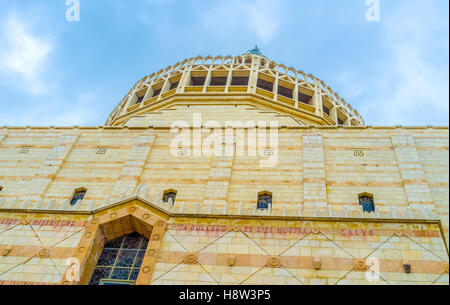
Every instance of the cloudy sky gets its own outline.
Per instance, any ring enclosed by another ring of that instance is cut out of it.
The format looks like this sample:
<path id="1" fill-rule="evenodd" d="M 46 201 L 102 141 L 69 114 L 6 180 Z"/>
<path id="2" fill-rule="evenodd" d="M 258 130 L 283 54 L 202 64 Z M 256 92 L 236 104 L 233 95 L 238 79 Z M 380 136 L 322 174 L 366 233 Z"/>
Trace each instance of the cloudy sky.
<path id="1" fill-rule="evenodd" d="M 144 76 L 189 57 L 200 55 L 240 55 L 257 44 L 269 58 L 312 74 L 322 79 L 361 113 L 368 125 L 449 126 L 449 0 L 380 0 L 380 22 L 368 22 L 365 17 L 367 9 L 366 0 L 279 0 L 80 0 L 80 22 L 66 21 L 66 0 L 0 0 L 0 125 L 20 126 L 29 125 L 83 125 L 92 126 L 103 125 L 108 115 L 133 85 Z"/>

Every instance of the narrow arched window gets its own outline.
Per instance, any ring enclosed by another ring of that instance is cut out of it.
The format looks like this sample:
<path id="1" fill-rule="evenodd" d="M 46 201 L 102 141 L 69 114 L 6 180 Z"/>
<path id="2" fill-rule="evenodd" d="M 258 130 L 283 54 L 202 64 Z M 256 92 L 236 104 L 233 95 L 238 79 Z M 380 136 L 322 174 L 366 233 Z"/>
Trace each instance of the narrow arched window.
<path id="1" fill-rule="evenodd" d="M 137 279 L 147 246 L 149 239 L 138 233 L 135 232 L 112 240 L 105 243 L 103 250 L 98 260 L 89 282 L 89 285 L 133 285 Z"/>
<path id="2" fill-rule="evenodd" d="M 359 203 L 361 207 L 362 205 L 364 213 L 365 212 L 369 212 L 370 213 L 375 211 L 375 208 L 373 196 L 372 194 L 364 193 L 363 194 L 359 194 Z"/>
<path id="3" fill-rule="evenodd" d="M 70 202 L 71 207 L 72 206 L 76 205 L 79 201 L 83 200 L 84 197 L 87 192 L 87 189 L 83 188 L 78 188 L 80 189 L 76 189 L 74 193 Z"/>
<path id="4" fill-rule="evenodd" d="M 177 195 L 177 192 L 174 190 L 165 190 L 163 196 L 163 202 L 168 203 L 171 198 L 173 203 L 174 203 Z"/>
<path id="5" fill-rule="evenodd" d="M 258 194 L 257 209 L 260 210 L 268 210 L 272 205 L 272 193 L 268 192 L 262 192 Z"/>
<path id="6" fill-rule="evenodd" d="M 2 188 L 4 187 L 0 186 L 0 192 L 4 189 Z"/>

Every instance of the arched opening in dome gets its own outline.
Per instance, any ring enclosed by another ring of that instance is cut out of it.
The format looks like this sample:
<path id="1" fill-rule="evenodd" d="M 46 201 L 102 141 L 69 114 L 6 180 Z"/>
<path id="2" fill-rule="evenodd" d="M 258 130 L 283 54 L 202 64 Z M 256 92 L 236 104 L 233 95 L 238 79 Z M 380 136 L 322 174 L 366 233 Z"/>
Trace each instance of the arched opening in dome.
<path id="1" fill-rule="evenodd" d="M 179 81 L 177 81 L 172 83 L 171 82 L 169 90 L 172 90 L 177 88 L 179 84 Z"/>
<path id="2" fill-rule="evenodd" d="M 156 97 L 160 95 L 161 91 L 161 88 L 154 90 L 152 97 Z"/>
<path id="3" fill-rule="evenodd" d="M 138 91 L 133 98 L 133 102 L 132 104 L 134 105 L 142 103 L 143 99 L 144 100 L 147 89 L 143 89 L 139 91 Z"/>
<path id="4" fill-rule="evenodd" d="M 231 86 L 248 86 L 249 76 L 249 71 L 234 71 L 232 74 Z"/>
<path id="5" fill-rule="evenodd" d="M 213 72 L 212 75 L 210 83 L 210 86 L 226 86 L 227 80 L 228 71 L 216 71 L 218 72 Z"/>
<path id="6" fill-rule="evenodd" d="M 205 71 L 194 71 L 192 72 L 191 73 L 191 78 L 190 76 L 189 86 L 204 86 L 206 80 L 207 72 Z"/>
<path id="7" fill-rule="evenodd" d="M 260 75 L 259 77 L 258 75 L 257 86 L 258 88 L 266 90 L 272 92 L 273 90 L 274 82 L 273 84 L 273 79 L 271 79 L 268 77 Z"/>
<path id="8" fill-rule="evenodd" d="M 181 73 L 180 75 L 173 77 L 169 79 L 169 89 L 168 89 L 169 91 L 177 88 L 179 84 L 181 77 Z"/>
<path id="9" fill-rule="evenodd" d="M 278 90 L 278 94 L 287 98 L 291 99 L 293 98 L 293 94 L 294 84 L 293 84 L 286 82 L 280 80 L 279 83 Z"/>
<path id="10" fill-rule="evenodd" d="M 163 81 L 162 80 L 158 80 L 152 87 L 152 92 L 151 97 L 155 97 L 159 96 L 162 90 L 163 85 Z"/>
<path id="11" fill-rule="evenodd" d="M 312 105 L 312 100 L 314 92 L 315 91 L 309 90 L 301 86 L 299 86 L 298 89 L 298 101 L 305 104 Z"/>
<path id="12" fill-rule="evenodd" d="M 143 101 L 144 97 L 144 95 L 140 95 L 142 96 L 137 96 L 137 98 L 135 104 L 139 104 Z"/>
<path id="13" fill-rule="evenodd" d="M 324 104 L 322 106 L 323 113 L 324 113 L 329 116 L 330 116 L 330 110 L 328 106 Z"/>

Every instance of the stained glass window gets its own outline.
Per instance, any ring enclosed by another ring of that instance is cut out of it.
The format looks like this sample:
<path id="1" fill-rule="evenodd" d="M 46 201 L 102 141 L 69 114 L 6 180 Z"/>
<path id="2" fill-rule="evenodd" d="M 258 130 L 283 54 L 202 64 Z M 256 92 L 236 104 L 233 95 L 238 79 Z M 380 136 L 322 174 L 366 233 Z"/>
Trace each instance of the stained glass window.
<path id="1" fill-rule="evenodd" d="M 363 207 L 363 211 L 366 212 L 374 212 L 375 210 L 374 202 L 373 197 L 365 195 L 366 196 L 359 196 L 359 204 Z"/>
<path id="2" fill-rule="evenodd" d="M 84 197 L 87 191 L 85 190 L 79 190 L 81 191 L 76 191 L 72 198 L 70 202 L 70 205 L 73 206 L 77 204 L 79 202 L 77 201 L 83 200 Z"/>
<path id="3" fill-rule="evenodd" d="M 174 204 L 176 197 L 176 194 L 177 196 L 176 192 L 172 191 L 167 191 L 169 192 L 165 192 L 163 198 L 163 202 L 167 203 L 171 199 L 172 199 Z"/>
<path id="4" fill-rule="evenodd" d="M 272 205 L 272 196 L 269 194 L 262 194 L 258 196 L 257 209 L 260 210 L 266 210 L 270 208 L 268 207 Z"/>
<path id="5" fill-rule="evenodd" d="M 144 257 L 148 242 L 148 239 L 138 233 L 135 232 L 109 241 L 105 244 L 89 283 L 89 285 L 109 284 L 117 284 L 117 281 L 132 282 L 136 281 Z"/>

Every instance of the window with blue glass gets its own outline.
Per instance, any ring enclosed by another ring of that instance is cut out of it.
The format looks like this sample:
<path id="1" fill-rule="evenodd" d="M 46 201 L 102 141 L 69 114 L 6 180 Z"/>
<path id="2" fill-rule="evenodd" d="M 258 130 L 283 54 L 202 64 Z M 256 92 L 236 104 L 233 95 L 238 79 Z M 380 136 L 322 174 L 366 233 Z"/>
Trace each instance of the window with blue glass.
<path id="1" fill-rule="evenodd" d="M 72 197 L 72 198 L 70 202 L 71 207 L 72 206 L 76 205 L 79 201 L 83 200 L 83 199 L 87 192 L 87 189 L 77 189 Z"/>
<path id="2" fill-rule="evenodd" d="M 363 207 L 363 211 L 366 212 L 370 213 L 375 211 L 375 208 L 373 196 L 369 194 L 362 194 L 360 195 L 359 196 L 359 204 Z"/>
<path id="3" fill-rule="evenodd" d="M 268 210 L 272 205 L 272 194 L 268 193 L 262 193 L 258 195 L 257 208 L 259 210 Z"/>
<path id="4" fill-rule="evenodd" d="M 163 198 L 163 202 L 168 203 L 171 198 L 173 203 L 174 203 L 176 198 L 177 192 L 174 190 L 166 190 L 164 193 Z"/>
<path id="5" fill-rule="evenodd" d="M 105 244 L 102 252 L 99 258 L 90 280 L 89 285 L 105 285 L 132 284 L 136 281 L 144 257 L 148 242 L 148 239 L 138 233 L 135 232 L 109 241 Z"/>

